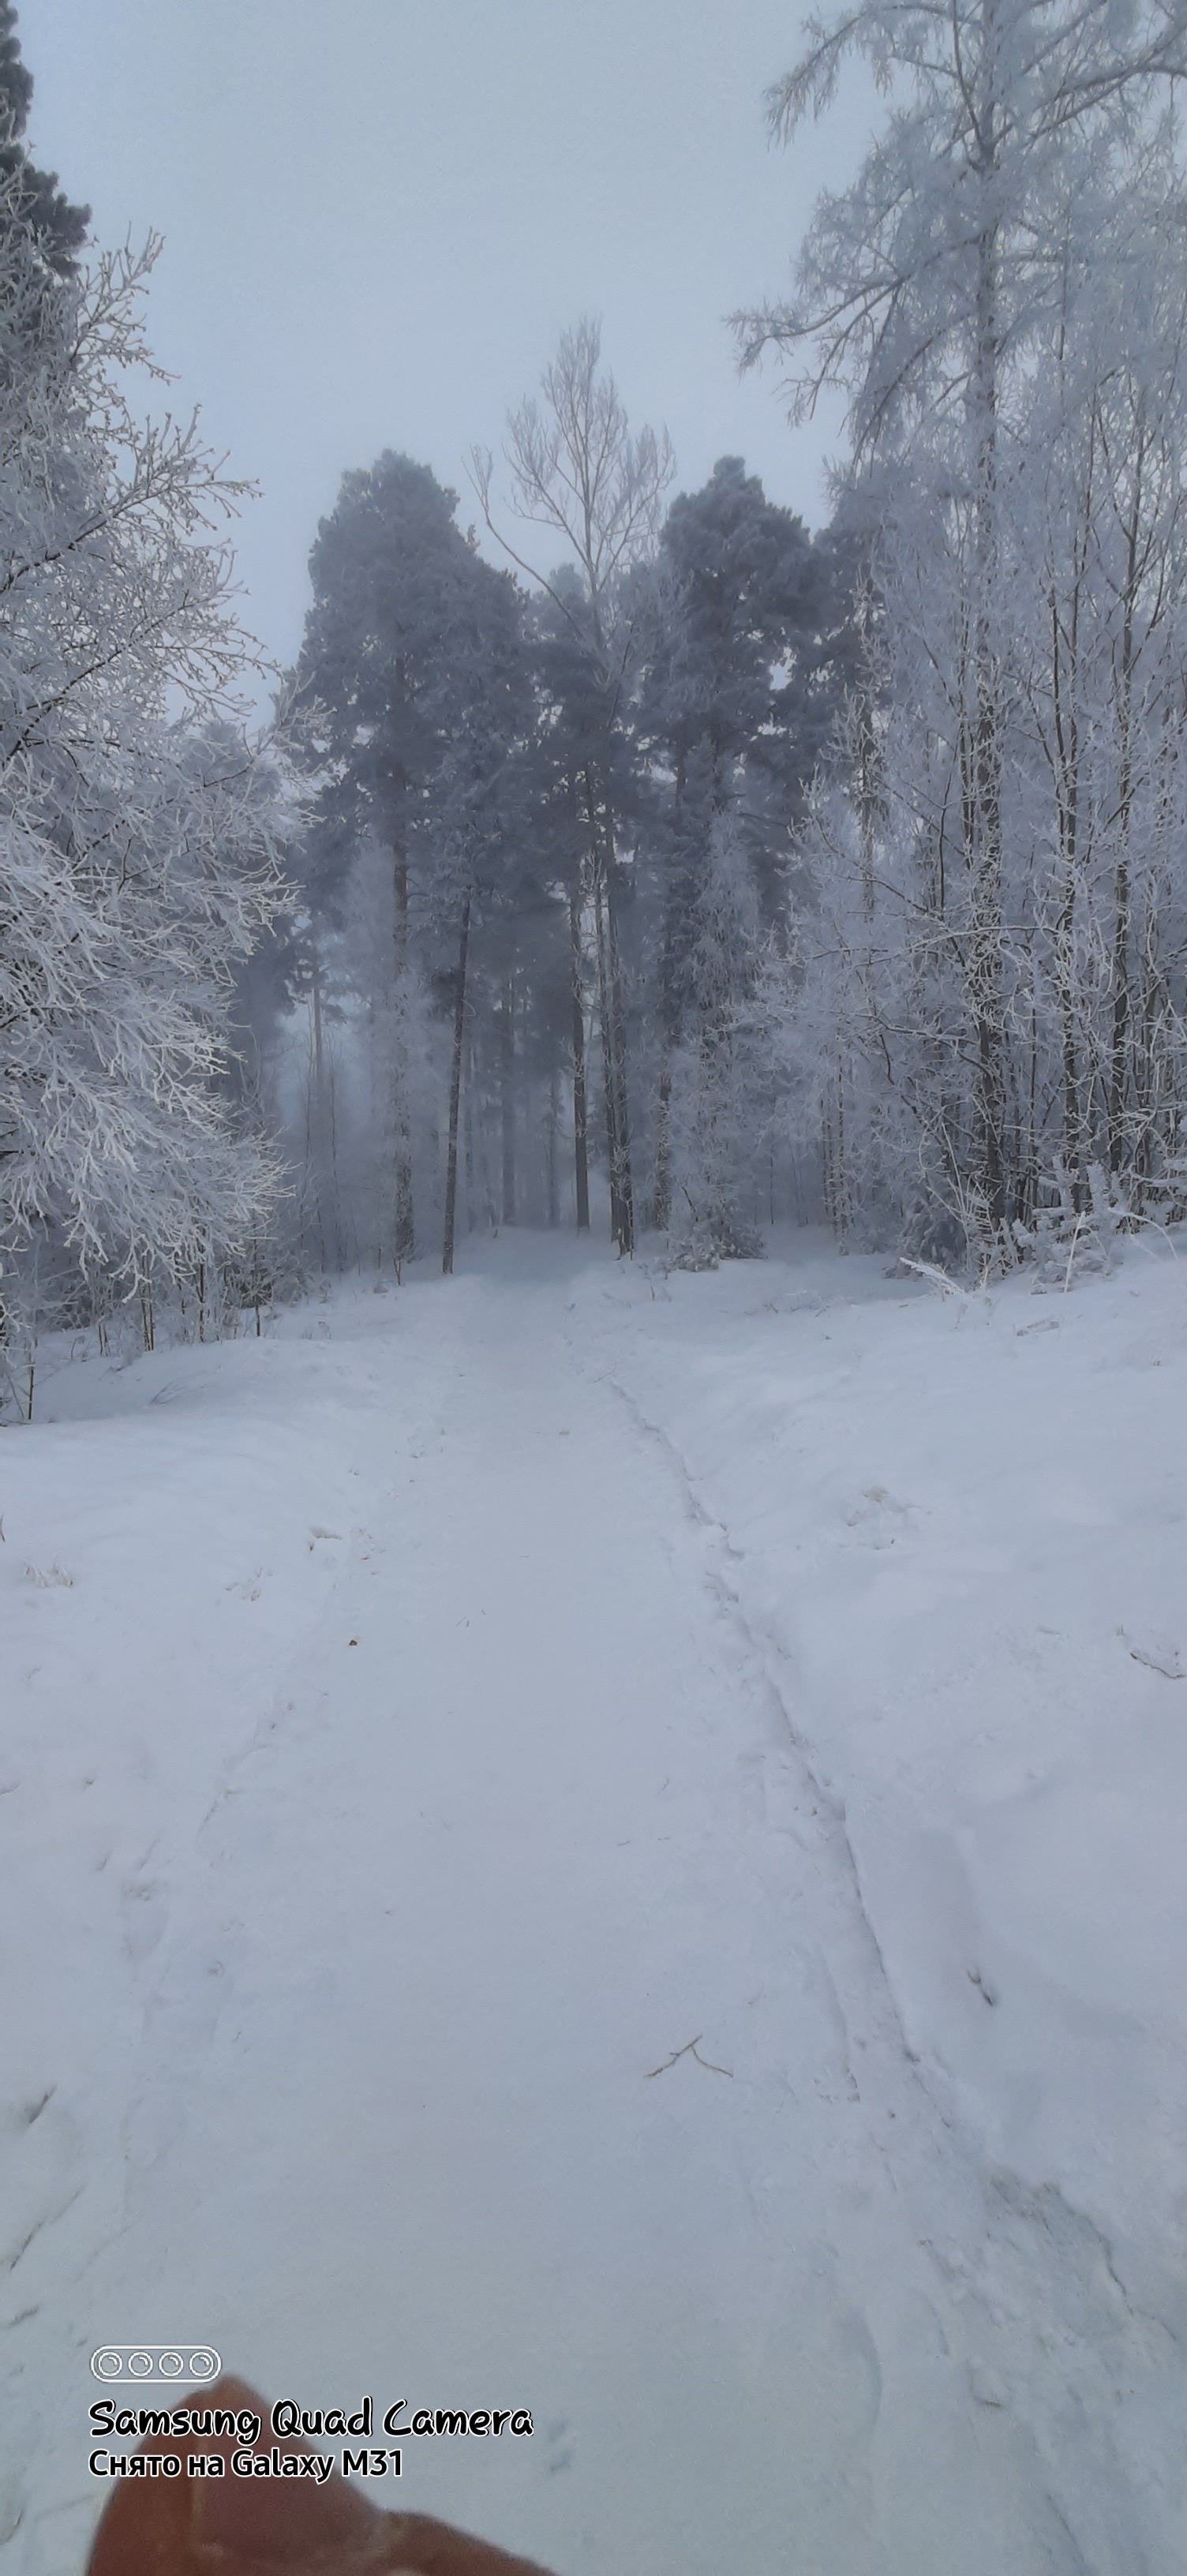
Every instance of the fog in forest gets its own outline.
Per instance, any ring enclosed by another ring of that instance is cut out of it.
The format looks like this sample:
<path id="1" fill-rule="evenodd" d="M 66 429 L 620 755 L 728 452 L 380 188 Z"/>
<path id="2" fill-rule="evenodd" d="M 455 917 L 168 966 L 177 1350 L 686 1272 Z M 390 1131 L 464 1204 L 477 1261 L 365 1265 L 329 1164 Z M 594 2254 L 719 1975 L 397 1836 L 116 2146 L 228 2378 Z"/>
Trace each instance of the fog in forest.
<path id="1" fill-rule="evenodd" d="M 1184 2520 L 1183 1528 L 1187 1122 L 1187 233 L 1180 110 L 1187 0 L 866 0 L 835 20 L 626 0 L 352 0 L 332 19 L 305 0 L 0 0 L 0 1626 L 0 1916 L 8 1945 L 0 2107 L 5 2401 L 0 2576 L 191 2576 L 259 2564 L 489 2571 L 1178 2576 Z"/>

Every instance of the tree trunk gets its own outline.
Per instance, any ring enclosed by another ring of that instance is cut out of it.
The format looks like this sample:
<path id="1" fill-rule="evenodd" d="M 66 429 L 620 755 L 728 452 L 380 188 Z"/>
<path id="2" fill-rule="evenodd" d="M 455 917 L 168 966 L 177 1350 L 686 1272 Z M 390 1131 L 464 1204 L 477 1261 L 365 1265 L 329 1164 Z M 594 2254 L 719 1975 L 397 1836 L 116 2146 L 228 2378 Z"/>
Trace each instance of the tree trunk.
<path id="1" fill-rule="evenodd" d="M 618 1185 L 619 1157 L 606 947 L 603 888 L 600 872 L 595 871 L 594 890 L 595 931 L 599 994 L 599 1019 L 601 1036 L 610 1200 L 611 1235 L 621 1248 L 622 1216 Z"/>
<path id="2" fill-rule="evenodd" d="M 1118 804 L 1119 851 L 1114 874 L 1113 980 L 1108 1112 L 1109 1165 L 1115 1175 L 1122 1171 L 1125 1155 L 1126 1060 L 1130 1033 L 1130 934 L 1131 930 L 1130 817 L 1133 790 L 1132 729 L 1132 699 L 1137 558 L 1144 457 L 1144 437 L 1139 438 L 1136 462 L 1133 503 L 1127 533 L 1126 583 L 1122 641 L 1121 698 L 1121 757 Z"/>
<path id="3" fill-rule="evenodd" d="M 1075 943 L 1078 885 L 1079 803 L 1077 684 L 1079 585 L 1077 580 L 1069 625 L 1066 669 L 1057 601 L 1051 597 L 1053 713 L 1057 759 L 1056 786 L 1058 835 L 1061 859 L 1061 888 L 1056 934 L 1056 980 L 1060 1010 L 1063 1113 L 1063 1153 L 1077 1215 L 1086 1204 L 1085 1156 L 1081 1114 L 1076 1023 Z"/>
<path id="4" fill-rule="evenodd" d="M 672 1086 L 671 1053 L 665 1036 L 665 1051 L 659 1086 L 656 1143 L 655 1180 L 652 1204 L 652 1221 L 657 1231 L 667 1232 L 671 1219 L 671 1102 Z"/>
<path id="5" fill-rule="evenodd" d="M 681 864 L 683 815 L 686 781 L 686 758 L 682 751 L 677 758 L 673 796 L 673 821 L 667 856 L 660 970 L 660 1030 L 662 1054 L 659 1087 L 652 1221 L 657 1231 L 667 1232 L 671 1222 L 671 1128 L 672 1060 L 680 1039 L 681 1019 L 676 929 L 683 889 L 677 870 Z"/>
<path id="6" fill-rule="evenodd" d="M 1001 799 L 1002 753 L 1001 677 L 994 643 L 999 573 L 997 532 L 999 315 L 998 304 L 999 229 L 996 217 L 987 213 L 977 245 L 976 338 L 970 395 L 975 447 L 974 554 L 974 711 L 972 749 L 972 906 L 968 985 L 974 1033 L 974 1184 L 992 1233 L 1002 1225 L 1006 1210 L 1004 1143 L 1004 1031 L 1001 902 L 1002 852 Z M 995 183 L 998 144 L 994 98 L 989 96 L 982 119 L 982 176 L 988 196 Z"/>
<path id="7" fill-rule="evenodd" d="M 403 1016 L 406 1005 L 409 952 L 409 885 L 407 855 L 401 838 L 395 845 L 395 992 L 397 1023 L 394 1074 L 395 1099 L 396 1153 L 393 1251 L 397 1279 L 401 1279 L 404 1262 L 413 1258 L 415 1247 L 413 1185 L 408 1106 L 409 1070 L 407 1032 Z"/>
<path id="8" fill-rule="evenodd" d="M 514 980 L 510 976 L 505 990 L 501 1021 L 502 1223 L 509 1225 L 516 1221 L 516 1126 L 514 1012 Z"/>
<path id="9" fill-rule="evenodd" d="M 550 1078 L 546 1144 L 547 1219 L 550 1229 L 559 1225 L 559 1183 L 557 1147 L 560 1118 L 560 1074 L 554 1065 Z"/>
<path id="10" fill-rule="evenodd" d="M 468 887 L 463 898 L 456 979 L 453 1044 L 450 1088 L 442 1269 L 445 1277 L 453 1274 L 458 1161 L 458 1132 L 465 1019 L 467 970 L 471 912 L 471 893 Z"/>
<path id="11" fill-rule="evenodd" d="M 875 902 L 875 847 L 880 798 L 879 756 L 874 703 L 872 662 L 874 617 L 872 583 L 869 571 L 864 567 L 859 576 L 855 614 L 858 639 L 858 683 L 855 716 L 855 795 L 858 825 L 862 914 L 867 938 L 867 956 L 871 950 Z"/>
<path id="12" fill-rule="evenodd" d="M 585 790 L 594 873 L 600 992 L 606 1084 L 608 1148 L 610 1159 L 612 1232 L 621 1254 L 634 1254 L 635 1232 L 626 1075 L 625 1026 L 617 919 L 616 874 L 613 821 L 607 804 L 600 807 L 593 770 L 586 769 Z"/>
<path id="13" fill-rule="evenodd" d="M 606 901 L 611 1011 L 611 1029 L 618 1151 L 618 1191 L 620 1215 L 619 1250 L 632 1257 L 635 1247 L 635 1226 L 626 1063 L 625 1025 L 616 897 L 616 865 L 612 820 L 606 815 Z"/>
<path id="14" fill-rule="evenodd" d="M 336 1188 L 336 1147 L 332 1093 L 326 1062 L 321 995 L 321 966 L 315 947 L 312 955 L 310 992 L 312 1035 L 311 1099 L 308 1126 L 308 1151 L 312 1169 L 313 1195 L 322 1272 L 341 1267 L 340 1229 L 337 1223 Z"/>
<path id="15" fill-rule="evenodd" d="M 578 1232 L 590 1230 L 588 1163 L 586 1053 L 583 993 L 582 989 L 580 915 L 578 895 L 569 896 L 572 980 L 572 1037 L 576 1227 Z"/>
<path id="16" fill-rule="evenodd" d="M 474 1091 L 474 1049 L 472 1039 L 466 1051 L 465 1076 L 464 1152 L 465 1190 L 465 1219 L 467 1232 L 472 1231 L 475 1221 L 475 1176 L 473 1095 Z"/>

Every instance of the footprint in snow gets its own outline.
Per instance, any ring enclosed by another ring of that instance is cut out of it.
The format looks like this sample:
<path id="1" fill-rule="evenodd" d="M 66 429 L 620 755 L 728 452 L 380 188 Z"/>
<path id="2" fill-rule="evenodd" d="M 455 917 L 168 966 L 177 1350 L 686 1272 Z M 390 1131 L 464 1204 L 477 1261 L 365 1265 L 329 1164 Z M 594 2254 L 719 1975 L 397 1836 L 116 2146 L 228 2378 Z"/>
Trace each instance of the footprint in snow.
<path id="1" fill-rule="evenodd" d="M 132 1961 L 140 1961 L 151 1955 L 161 1939 L 167 1920 L 167 1909 L 162 1891 L 157 1883 L 149 1881 L 128 1881 L 121 1890 L 121 1905 L 125 1948 Z"/>
<path id="2" fill-rule="evenodd" d="M 853 1531 L 858 1544 L 875 1549 L 888 1548 L 910 1532 L 912 1516 L 918 1507 L 901 1503 L 884 1488 L 880 1486 L 864 1490 L 844 1515 L 846 1526 Z"/>
<path id="3" fill-rule="evenodd" d="M 62 2217 L 78 2197 L 88 2176 L 80 2128 L 58 2098 L 53 2083 L 0 2104 L 0 2127 L 5 2173 L 3 2224 L 0 2234 L 0 2272 L 13 2272 L 43 2231 Z"/>
<path id="4" fill-rule="evenodd" d="M 545 2460 L 546 2473 L 551 2476 L 562 2472 L 572 2466 L 573 2448 L 568 2420 L 562 2416 L 549 2422 L 545 2428 L 546 2449 Z"/>
<path id="5" fill-rule="evenodd" d="M 0 2549 L 14 2538 L 25 2519 L 28 2503 L 27 2491 L 21 2477 L 14 2472 L 0 2479 Z"/>

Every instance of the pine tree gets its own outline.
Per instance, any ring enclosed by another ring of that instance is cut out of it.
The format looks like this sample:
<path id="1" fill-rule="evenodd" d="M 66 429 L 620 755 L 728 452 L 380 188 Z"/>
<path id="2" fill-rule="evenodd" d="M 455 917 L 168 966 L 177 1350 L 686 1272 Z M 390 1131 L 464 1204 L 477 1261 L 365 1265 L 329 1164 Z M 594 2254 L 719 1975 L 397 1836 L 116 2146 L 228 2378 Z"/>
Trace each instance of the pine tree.
<path id="1" fill-rule="evenodd" d="M 368 918 L 378 928 L 375 853 L 386 850 L 390 879 L 387 929 L 368 959 L 364 987 L 369 1027 L 385 1052 L 391 1096 L 385 1123 L 394 1158 L 392 1251 L 398 1273 L 415 1248 L 414 1205 L 416 1163 L 442 1209 L 445 1269 L 453 1267 L 462 1084 L 475 932 L 497 907 L 514 793 L 510 781 L 533 718 L 519 594 L 512 580 L 486 563 L 456 524 L 457 497 L 411 459 L 387 453 L 371 469 L 345 477 L 336 511 L 322 525 L 310 560 L 314 597 L 296 678 L 311 762 L 320 785 L 312 851 L 321 879 L 310 887 L 315 907 L 332 922 L 360 852 L 371 891 Z M 447 1096 L 429 1108 L 431 1024 L 449 1021 Z M 435 1165 L 438 1127 L 444 1131 L 443 1203 Z"/>
<path id="2" fill-rule="evenodd" d="M 55 276 L 73 276 L 90 219 L 90 209 L 72 204 L 59 186 L 57 175 L 40 171 L 31 163 L 23 142 L 33 93 L 33 79 L 22 59 L 16 29 L 18 14 L 12 0 L 0 0 L 0 186 L 4 191 L 4 222 L 25 228 Z"/>
<path id="3" fill-rule="evenodd" d="M 570 548 L 571 561 L 559 578 L 542 582 L 571 638 L 580 666 L 582 761 L 572 780 L 575 823 L 584 843 L 583 897 L 574 918 L 577 948 L 584 905 L 592 912 L 602 1046 L 612 1235 L 623 1255 L 634 1251 L 636 1224 L 628 1076 L 617 782 L 622 764 L 626 709 L 637 660 L 637 574 L 655 548 L 661 500 L 674 468 L 669 441 L 648 428 L 632 432 L 613 377 L 602 370 L 600 326 L 587 319 L 561 336 L 558 354 L 542 376 L 542 405 L 530 398 L 511 416 L 506 454 L 516 515 Z M 475 451 L 475 478 L 488 524 L 498 534 L 491 512 L 492 460 Z M 518 553 L 500 536 L 514 562 L 528 570 Z"/>
<path id="4" fill-rule="evenodd" d="M 385 452 L 372 468 L 345 475 L 336 509 L 320 526 L 309 563 L 314 595 L 296 675 L 295 704 L 306 712 L 311 761 L 321 785 L 314 846 L 335 853 L 340 878 L 359 842 L 369 839 L 388 851 L 393 894 L 390 990 L 396 1025 L 392 1067 L 394 1142 L 391 1243 L 398 1274 L 415 1249 L 413 1146 L 408 1099 L 411 1057 L 399 1027 L 417 1013 L 417 970 L 412 941 L 415 898 L 413 839 L 430 778 L 442 755 L 440 688 L 447 629 L 473 558 L 455 521 L 456 497 L 408 457 Z"/>
<path id="5" fill-rule="evenodd" d="M 662 777 L 653 824 L 644 841 L 657 916 L 659 1059 L 653 1216 L 661 1229 L 673 1218 L 671 1125 L 675 1057 L 690 1042 L 694 1062 L 712 1040 L 704 1014 L 714 1006 L 697 983 L 695 960 L 725 847 L 739 876 L 746 872 L 763 891 L 768 922 L 781 910 L 780 865 L 838 702 L 832 666 L 837 584 L 834 565 L 814 548 L 799 518 L 767 500 L 761 484 L 737 458 L 723 458 L 703 490 L 674 500 L 661 536 L 650 648 L 634 721 Z M 726 821 L 744 808 L 745 835 Z"/>

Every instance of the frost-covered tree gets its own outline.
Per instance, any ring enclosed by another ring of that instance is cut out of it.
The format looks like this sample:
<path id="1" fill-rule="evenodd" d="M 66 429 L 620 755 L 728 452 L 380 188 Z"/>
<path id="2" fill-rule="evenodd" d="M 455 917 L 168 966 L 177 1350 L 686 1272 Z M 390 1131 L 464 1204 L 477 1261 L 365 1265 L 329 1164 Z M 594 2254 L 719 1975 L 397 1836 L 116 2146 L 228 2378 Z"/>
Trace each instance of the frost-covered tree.
<path id="1" fill-rule="evenodd" d="M 344 475 L 337 506 L 319 528 L 309 563 L 314 595 L 296 674 L 296 703 L 306 712 L 309 755 L 320 787 L 313 848 L 323 856 L 321 906 L 333 918 L 353 852 L 362 843 L 387 849 L 392 874 L 391 1005 L 394 1031 L 390 1120 L 393 1142 L 391 1243 L 397 1271 L 415 1249 L 411 1062 L 405 1037 L 420 1011 L 420 973 L 411 935 L 416 896 L 412 842 L 430 776 L 442 755 L 439 691 L 446 630 L 472 557 L 455 519 L 456 497 L 412 459 L 386 451 L 373 467 Z"/>
<path id="2" fill-rule="evenodd" d="M 853 186 L 822 201 L 802 256 L 798 297 L 743 324 L 745 354 L 778 348 L 801 416 L 828 383 L 849 394 L 854 494 L 870 525 L 869 680 L 850 724 L 849 761 L 865 788 L 821 803 L 813 833 L 821 922 L 798 1000 L 804 1064 L 815 1064 L 836 1206 L 896 1204 L 910 1224 L 1002 1253 L 1062 1158 L 1080 1188 L 1102 1124 L 1112 1169 L 1133 1168 L 1145 1119 L 1132 993 L 1138 962 L 1130 872 L 1139 797 L 1144 850 L 1160 849 L 1155 1020 L 1163 1059 L 1182 986 L 1164 895 L 1179 792 L 1175 742 L 1183 565 L 1173 492 L 1183 354 L 1177 311 L 1179 192 L 1167 99 L 1187 65 L 1184 10 L 1095 0 L 961 0 L 948 14 L 868 0 L 833 25 L 813 24 L 809 53 L 771 100 L 778 134 L 829 104 L 846 53 L 863 52 L 895 103 Z"/>
<path id="3" fill-rule="evenodd" d="M 1038 828 L 1050 857 L 1043 897 L 1034 901 L 1034 957 L 1055 1003 L 1059 1080 L 1052 1121 L 1076 1202 L 1086 1202 L 1091 1165 L 1102 1165 L 1139 1196 L 1175 1129 L 1187 1075 L 1183 969 L 1187 926 L 1182 734 L 1187 698 L 1187 273 L 1183 197 L 1173 133 L 1165 126 L 1125 154 L 1081 170 L 1078 197 L 1068 208 L 1066 281 L 1057 322 L 1050 331 L 1019 481 L 1016 579 L 1031 608 L 1021 658 L 1026 727 L 1033 736 Z"/>
<path id="4" fill-rule="evenodd" d="M 754 1004 L 761 954 L 755 874 L 742 825 L 734 809 L 724 805 L 710 818 L 705 856 L 690 907 L 685 1004 L 681 1032 L 670 1059 L 666 1171 L 670 1207 L 665 1221 L 676 1264 L 697 1269 L 714 1266 L 720 1258 L 753 1257 L 761 1248 L 755 1193 L 755 1148 L 767 1108 L 765 1034 Z"/>
<path id="5" fill-rule="evenodd" d="M 411 459 L 387 453 L 368 471 L 346 476 L 334 514 L 322 524 L 311 560 L 314 599 L 296 676 L 318 791 L 309 900 L 325 932 L 351 923 L 348 982 L 359 1010 L 345 1012 L 369 1054 L 373 1094 L 380 1066 L 391 1097 L 371 1132 L 388 1138 L 393 1223 L 377 1229 L 399 1269 L 415 1248 L 416 1181 L 442 1218 L 445 1270 L 453 1267 L 463 1069 L 472 1017 L 473 938 L 499 909 L 521 753 L 534 721 L 519 592 L 511 578 L 484 561 L 456 523 L 457 497 Z M 317 1036 L 322 977 L 333 961 L 324 937 L 314 942 L 310 968 L 315 1034 L 312 1099 L 323 1129 L 327 1104 L 324 1048 Z M 324 1134 L 314 1158 L 324 1195 L 329 1158 Z M 384 891 L 375 870 L 385 850 L 391 883 Z M 448 1062 L 444 1088 L 432 1068 Z"/>
<path id="6" fill-rule="evenodd" d="M 715 1051 L 718 978 L 697 976 L 696 961 L 707 921 L 714 919 L 724 850 L 737 888 L 748 873 L 762 892 L 768 925 L 780 914 L 788 839 L 837 705 L 832 662 L 838 586 L 834 568 L 793 513 L 772 503 L 739 458 L 723 458 L 702 491 L 677 497 L 669 510 L 661 536 L 647 659 L 634 721 L 651 760 L 655 795 L 645 854 L 658 914 L 656 971 L 659 1056 L 653 1209 L 655 1224 L 666 1229 L 672 1215 L 672 1089 L 676 1056 L 702 1064 Z M 689 1192 L 686 1168 L 674 1216 L 680 1229 Z M 735 974 L 729 983 L 729 1012 L 736 1012 L 742 994 Z"/>
<path id="7" fill-rule="evenodd" d="M 231 615 L 224 526 L 238 496 L 190 425 L 140 423 L 130 404 L 136 373 L 149 367 L 140 308 L 154 252 L 103 258 L 82 281 L 55 274 L 18 171 L 0 194 L 0 1290 L 5 1334 L 161 1279 L 195 1280 L 202 1313 L 217 1267 L 240 1260 L 266 1224 L 272 1180 L 268 1151 L 237 1119 L 225 1086 L 234 975 L 277 905 L 279 830 L 274 786 L 235 718 L 235 690 L 251 651 Z"/>

